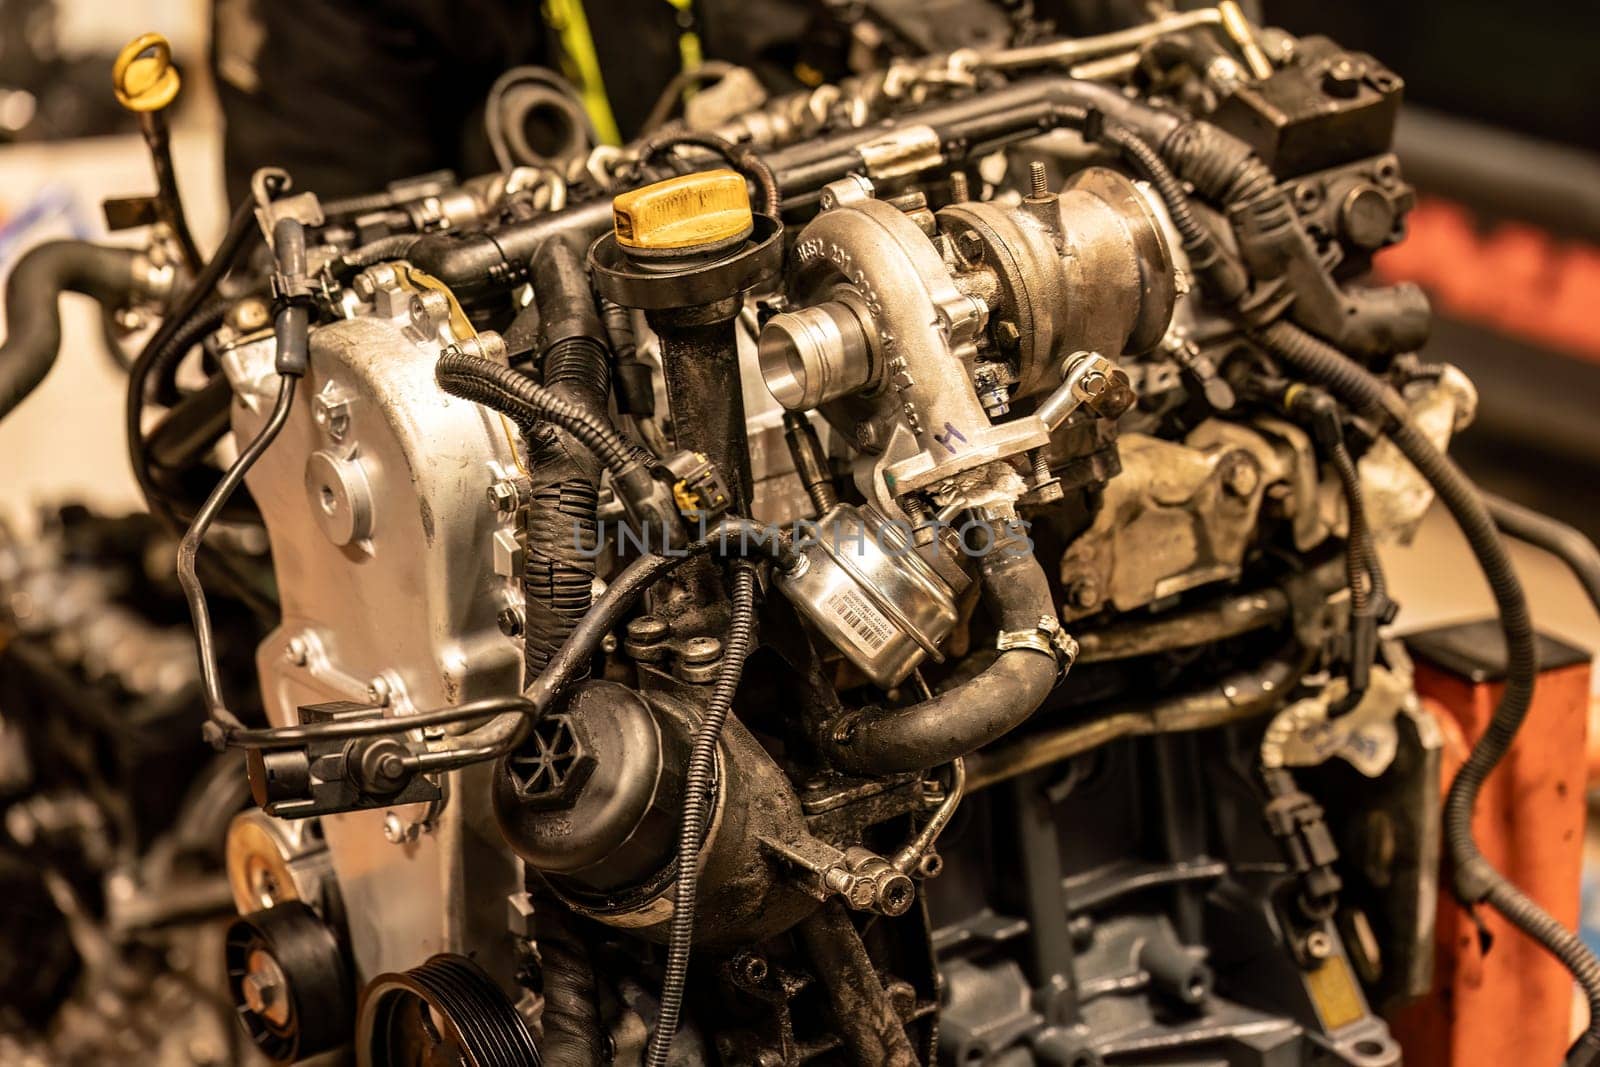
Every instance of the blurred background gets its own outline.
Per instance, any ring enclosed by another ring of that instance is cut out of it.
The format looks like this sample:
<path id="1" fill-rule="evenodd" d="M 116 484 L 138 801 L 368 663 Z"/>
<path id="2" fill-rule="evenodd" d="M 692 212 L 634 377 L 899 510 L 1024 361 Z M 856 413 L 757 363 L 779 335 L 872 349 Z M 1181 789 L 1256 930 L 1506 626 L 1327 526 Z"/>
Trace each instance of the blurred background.
<path id="1" fill-rule="evenodd" d="M 212 0 L 0 0 L 0 277 L 32 244 L 63 235 L 98 240 L 107 237 L 100 201 L 108 197 L 147 194 L 155 188 L 148 155 L 133 115 L 118 105 L 111 92 L 110 70 L 117 51 L 137 34 L 157 28 L 171 40 L 183 77 L 183 90 L 170 115 L 179 182 L 196 239 L 209 250 L 227 221 L 221 170 L 221 123 L 206 61 L 211 22 Z M 71 296 L 63 302 L 63 346 L 57 368 L 34 395 L 0 426 L 0 516 L 24 529 L 37 521 L 38 506 L 71 500 L 113 512 L 134 508 L 139 503 L 122 436 L 123 375 L 114 343 L 136 352 L 139 333 L 124 342 L 112 336 L 135 324 L 105 323 L 89 299 Z"/>

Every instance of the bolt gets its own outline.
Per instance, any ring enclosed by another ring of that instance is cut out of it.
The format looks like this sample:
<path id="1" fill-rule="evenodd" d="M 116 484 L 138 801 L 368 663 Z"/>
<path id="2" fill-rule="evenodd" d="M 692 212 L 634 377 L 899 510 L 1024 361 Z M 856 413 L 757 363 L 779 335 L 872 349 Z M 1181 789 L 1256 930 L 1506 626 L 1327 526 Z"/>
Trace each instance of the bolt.
<path id="1" fill-rule="evenodd" d="M 350 421 L 349 409 L 350 402 L 341 389 L 334 382 L 330 382 L 313 397 L 313 416 L 315 423 L 335 441 L 342 441 L 348 432 Z"/>
<path id="2" fill-rule="evenodd" d="M 708 663 L 717 659 L 722 653 L 722 643 L 718 638 L 706 636 L 693 638 L 686 643 L 680 657 L 685 663 L 696 664 Z"/>
<path id="3" fill-rule="evenodd" d="M 642 616 L 629 621 L 626 630 L 626 636 L 629 641 L 641 644 L 651 644 L 666 638 L 671 628 L 665 620 L 655 616 Z"/>
<path id="4" fill-rule="evenodd" d="M 885 991 L 893 1008 L 898 1016 L 904 1020 L 909 1020 L 915 1010 L 917 997 L 914 987 L 909 983 L 903 980 L 894 980 L 886 984 Z"/>
<path id="5" fill-rule="evenodd" d="M 1043 485 L 1053 478 L 1047 450 L 1043 448 L 1033 449 L 1029 454 L 1029 459 L 1035 486 Z"/>
<path id="6" fill-rule="evenodd" d="M 1323 80 L 1323 90 L 1327 95 L 1344 98 L 1354 97 L 1359 88 L 1360 80 L 1364 73 L 1360 66 L 1346 56 L 1330 63 L 1324 71 Z"/>
<path id="7" fill-rule="evenodd" d="M 758 985 L 766 979 L 769 973 L 769 967 L 767 962 L 762 956 L 751 953 L 745 953 L 740 956 L 736 962 L 735 967 L 741 981 L 748 985 Z"/>
<path id="8" fill-rule="evenodd" d="M 433 335 L 449 316 L 451 310 L 449 298 L 440 290 L 426 289 L 412 295 L 409 302 L 409 313 L 413 326 L 425 335 Z"/>
<path id="9" fill-rule="evenodd" d="M 1029 162 L 1030 199 L 1043 199 L 1049 196 L 1048 180 L 1045 165 L 1039 161 Z"/>
<path id="10" fill-rule="evenodd" d="M 406 838 L 406 827 L 398 815 L 391 810 L 384 816 L 383 831 L 385 839 L 392 844 L 402 843 Z"/>
<path id="11" fill-rule="evenodd" d="M 955 171 L 950 176 L 950 194 L 952 203 L 961 203 L 970 200 L 970 192 L 968 176 L 962 171 Z"/>
<path id="12" fill-rule="evenodd" d="M 1100 602 L 1100 591 L 1094 577 L 1084 576 L 1073 581 L 1068 585 L 1067 592 L 1069 600 L 1073 607 L 1082 610 L 1092 608 Z"/>
<path id="13" fill-rule="evenodd" d="M 309 645 L 303 636 L 296 636 L 289 639 L 285 647 L 285 655 L 289 662 L 295 665 L 303 666 L 309 661 Z"/>
<path id="14" fill-rule="evenodd" d="M 392 698 L 392 689 L 388 680 L 382 676 L 375 676 L 369 683 L 367 687 L 367 696 L 370 703 L 380 707 L 388 706 Z"/>
<path id="15" fill-rule="evenodd" d="M 1001 373 L 992 364 L 981 364 L 974 373 L 974 383 L 978 397 L 986 413 L 993 417 L 1004 415 L 1009 411 L 1009 391 Z"/>
<path id="16" fill-rule="evenodd" d="M 264 1016 L 275 1002 L 282 986 L 270 975 L 262 973 L 251 973 L 246 975 L 242 987 L 242 994 L 247 1006 L 252 1013 Z"/>
<path id="17" fill-rule="evenodd" d="M 999 320 L 994 327 L 994 337 L 1000 348 L 1007 351 L 1015 350 L 1020 343 L 1020 330 L 1015 322 L 1008 320 Z"/>
<path id="18" fill-rule="evenodd" d="M 1041 448 L 1030 451 L 1029 457 L 1031 475 L 1030 482 L 1033 493 L 1033 499 L 1039 503 L 1053 503 L 1064 499 L 1064 492 L 1059 481 L 1051 470 L 1047 450 Z"/>
<path id="19" fill-rule="evenodd" d="M 258 298 L 248 298 L 235 305 L 226 315 L 226 321 L 232 328 L 241 333 L 250 333 L 267 325 L 270 317 L 266 302 Z"/>
<path id="20" fill-rule="evenodd" d="M 364 299 L 371 299 L 378 291 L 394 288 L 399 284 L 399 273 L 392 263 L 384 263 L 368 268 L 357 275 L 352 284 L 358 296 Z"/>
<path id="21" fill-rule="evenodd" d="M 893 917 L 904 914 L 910 907 L 915 898 L 915 888 L 910 878 L 903 874 L 896 873 L 883 878 L 876 888 L 876 905 L 883 914 Z"/>
<path id="22" fill-rule="evenodd" d="M 246 972 L 240 983 L 240 994 L 246 1006 L 252 1013 L 270 1021 L 281 1024 L 288 1020 L 289 1006 L 285 996 L 287 981 L 277 960 L 260 949 L 251 952 L 246 963 Z"/>
<path id="23" fill-rule="evenodd" d="M 845 715 L 835 726 L 831 735 L 834 743 L 847 745 L 853 742 L 860 714 Z"/>
<path id="24" fill-rule="evenodd" d="M 498 612 L 496 620 L 500 632 L 508 638 L 515 638 L 520 636 L 524 633 L 525 624 L 523 612 L 515 606 L 507 605 Z"/>
<path id="25" fill-rule="evenodd" d="M 499 516 L 508 517 L 520 506 L 520 494 L 516 483 L 508 478 L 494 482 L 487 490 L 487 500 Z"/>
<path id="26" fill-rule="evenodd" d="M 386 752 L 378 760 L 376 769 L 380 778 L 385 781 L 395 781 L 401 778 L 405 770 L 405 762 L 399 754 L 394 752 Z"/>
<path id="27" fill-rule="evenodd" d="M 1314 930 L 1306 935 L 1303 945 L 1306 956 L 1314 960 L 1327 960 L 1333 953 L 1333 945 L 1332 938 L 1323 930 Z"/>
<path id="28" fill-rule="evenodd" d="M 956 249 L 958 253 L 968 266 L 975 266 L 983 261 L 984 255 L 984 246 L 980 236 L 975 230 L 963 230 L 956 235 Z"/>

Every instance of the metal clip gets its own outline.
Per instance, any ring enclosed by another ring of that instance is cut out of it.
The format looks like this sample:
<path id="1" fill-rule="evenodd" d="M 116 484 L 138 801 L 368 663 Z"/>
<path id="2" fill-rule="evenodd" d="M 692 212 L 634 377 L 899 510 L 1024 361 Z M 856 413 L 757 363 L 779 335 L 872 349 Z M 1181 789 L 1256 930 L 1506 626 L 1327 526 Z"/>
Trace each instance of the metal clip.
<path id="1" fill-rule="evenodd" d="M 1043 616 L 1032 630 L 1001 631 L 997 636 L 996 649 L 1002 652 L 1013 649 L 1029 649 L 1052 657 L 1057 663 L 1059 676 L 1064 676 L 1074 663 L 1079 652 L 1079 645 L 1063 628 L 1055 616 Z"/>

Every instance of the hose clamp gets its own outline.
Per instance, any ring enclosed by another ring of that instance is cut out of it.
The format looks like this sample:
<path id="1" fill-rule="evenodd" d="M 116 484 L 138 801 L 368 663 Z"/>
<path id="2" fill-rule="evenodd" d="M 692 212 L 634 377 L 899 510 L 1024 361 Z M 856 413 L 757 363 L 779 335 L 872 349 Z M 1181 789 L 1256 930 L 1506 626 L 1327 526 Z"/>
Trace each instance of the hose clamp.
<path id="1" fill-rule="evenodd" d="M 1033 629 L 1002 631 L 996 637 L 996 649 L 1002 652 L 1014 649 L 1029 649 L 1052 657 L 1057 665 L 1058 677 L 1065 675 L 1075 662 L 1079 652 L 1079 645 L 1063 628 L 1059 620 L 1054 615 L 1042 617 Z"/>

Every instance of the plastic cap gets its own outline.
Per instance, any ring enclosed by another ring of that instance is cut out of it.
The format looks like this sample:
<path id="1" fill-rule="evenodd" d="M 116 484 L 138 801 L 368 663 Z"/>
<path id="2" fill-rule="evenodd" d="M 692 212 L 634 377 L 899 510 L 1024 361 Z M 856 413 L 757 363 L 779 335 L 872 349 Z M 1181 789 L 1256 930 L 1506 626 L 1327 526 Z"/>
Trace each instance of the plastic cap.
<path id="1" fill-rule="evenodd" d="M 723 169 L 679 176 L 618 195 L 613 202 L 614 225 L 618 243 L 624 247 L 650 250 L 687 248 L 734 239 L 752 230 L 753 218 L 745 178 L 733 170 Z"/>
<path id="2" fill-rule="evenodd" d="M 172 62 L 170 43 L 161 34 L 147 32 L 130 41 L 119 53 L 113 65 L 113 86 L 116 99 L 126 109 L 137 112 L 149 112 L 163 109 L 171 103 L 180 89 L 180 77 Z"/>

